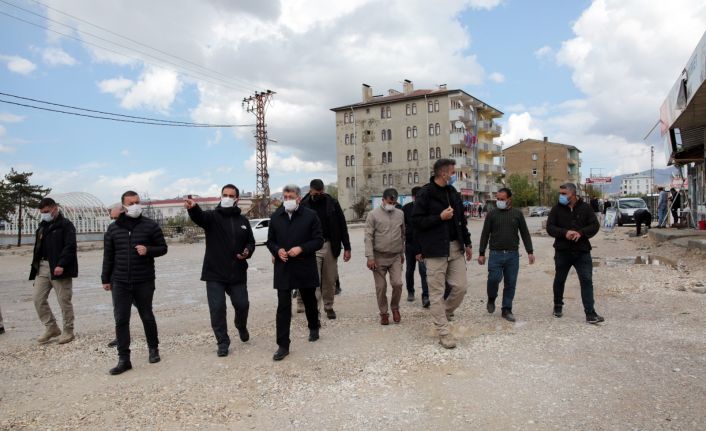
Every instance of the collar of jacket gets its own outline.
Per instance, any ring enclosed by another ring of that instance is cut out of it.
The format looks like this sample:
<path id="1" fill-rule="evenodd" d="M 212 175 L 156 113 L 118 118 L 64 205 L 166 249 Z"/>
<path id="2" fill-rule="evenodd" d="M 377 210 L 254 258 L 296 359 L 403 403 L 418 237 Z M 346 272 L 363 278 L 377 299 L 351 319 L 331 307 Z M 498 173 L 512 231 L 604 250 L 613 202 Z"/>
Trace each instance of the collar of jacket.
<path id="1" fill-rule="evenodd" d="M 288 216 L 289 213 L 285 210 L 284 205 L 282 205 L 274 212 L 273 217 L 277 215 L 277 214 L 281 215 Z M 300 211 L 302 207 L 300 201 L 300 203 L 296 210 L 292 212 L 292 216 L 297 215 Z"/>
<path id="2" fill-rule="evenodd" d="M 218 204 L 217 208 L 216 206 L 216 211 L 225 216 L 234 217 L 240 216 L 242 211 L 240 207 L 234 206 L 229 208 L 225 208 Z"/>
<path id="3" fill-rule="evenodd" d="M 327 213 L 333 213 L 333 199 L 328 193 L 324 193 L 320 196 L 322 196 L 326 203 L 326 209 Z M 299 206 L 303 205 L 306 207 L 311 208 L 312 203 L 314 202 L 311 197 L 310 193 L 307 193 L 302 199 Z"/>
<path id="4" fill-rule="evenodd" d="M 121 213 L 114 223 L 119 226 L 125 228 L 129 228 L 130 226 L 128 225 L 132 222 L 135 225 L 139 224 L 143 219 L 142 215 L 136 218 L 129 218 L 125 213 Z"/>

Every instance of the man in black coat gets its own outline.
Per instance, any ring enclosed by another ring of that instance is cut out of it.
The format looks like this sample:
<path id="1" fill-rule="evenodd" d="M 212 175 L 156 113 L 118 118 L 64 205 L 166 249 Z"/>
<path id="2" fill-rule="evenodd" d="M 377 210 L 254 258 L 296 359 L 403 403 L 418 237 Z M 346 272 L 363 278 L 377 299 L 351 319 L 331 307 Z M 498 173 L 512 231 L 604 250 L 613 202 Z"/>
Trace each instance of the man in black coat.
<path id="1" fill-rule="evenodd" d="M 343 248 L 343 261 L 348 262 L 351 257 L 351 246 L 345 217 L 338 201 L 324 191 L 324 182 L 319 179 L 315 179 L 310 182 L 310 191 L 301 201 L 300 206 L 314 210 L 317 214 L 321 223 L 324 240 L 324 244 L 321 249 L 316 252 L 318 271 L 322 286 L 317 291 L 317 306 L 321 299 L 328 319 L 336 319 L 336 314 L 333 308 L 336 288 L 336 281 L 338 277 L 337 260 Z M 297 312 L 303 311 L 303 303 L 301 297 L 297 299 Z"/>
<path id="2" fill-rule="evenodd" d="M 236 186 L 229 184 L 223 187 L 221 193 L 221 201 L 215 210 L 203 211 L 193 199 L 187 199 L 184 205 L 191 219 L 205 230 L 206 246 L 201 279 L 206 282 L 206 287 L 211 323 L 218 346 L 217 354 L 220 358 L 227 356 L 230 340 L 228 335 L 226 294 L 228 295 L 235 310 L 235 326 L 238 330 L 241 341 L 245 342 L 249 340 L 249 333 L 247 329 L 247 320 L 249 309 L 249 303 L 247 287 L 247 259 L 251 258 L 255 249 L 255 241 L 249 220 L 241 214 L 241 209 L 237 206 L 239 191 Z"/>
<path id="3" fill-rule="evenodd" d="M 563 296 L 566 278 L 572 266 L 576 269 L 580 284 L 582 300 L 586 317 L 588 323 L 597 324 L 605 320 L 597 314 L 594 307 L 594 298 L 592 276 L 593 265 L 590 251 L 592 247 L 589 240 L 599 231 L 600 227 L 597 217 L 590 205 L 577 196 L 575 183 L 567 183 L 560 186 L 559 204 L 555 205 L 550 212 L 547 222 L 547 231 L 549 235 L 555 238 L 554 244 L 555 252 L 555 276 L 553 285 L 554 297 L 554 316 L 560 318 L 563 314 Z"/>
<path id="4" fill-rule="evenodd" d="M 63 215 L 55 201 L 51 198 L 46 197 L 40 201 L 39 208 L 42 220 L 36 232 L 33 257 L 29 279 L 34 281 L 34 289 L 33 300 L 38 315 L 45 328 L 45 333 L 36 340 L 41 344 L 47 343 L 50 339 L 59 336 L 58 344 L 68 343 L 74 339 L 74 313 L 72 303 L 72 279 L 78 276 L 76 233 L 74 225 L 67 219 Z M 52 287 L 54 289 L 63 315 L 63 333 L 59 328 L 47 300 Z"/>
<path id="5" fill-rule="evenodd" d="M 125 211 L 109 226 L 104 238 L 104 252 L 101 278 L 104 290 L 111 291 L 113 302 L 118 354 L 118 365 L 110 370 L 110 374 L 115 375 L 120 374 L 132 368 L 130 360 L 130 321 L 131 307 L 134 301 L 143 324 L 149 350 L 149 363 L 155 363 L 160 361 L 157 325 L 152 309 L 152 304 L 155 287 L 155 273 L 154 258 L 165 255 L 168 248 L 161 229 L 156 222 L 143 216 L 138 194 L 133 191 L 126 191 L 120 199 Z"/>
<path id="6" fill-rule="evenodd" d="M 417 194 L 422 188 L 415 185 L 411 191 L 412 202 L 405 204 L 402 209 L 404 214 L 405 232 L 406 285 L 408 293 L 407 301 L 411 302 L 414 301 L 415 294 L 414 283 L 415 268 L 418 264 L 422 292 L 421 297 L 423 307 L 426 308 L 430 307 L 427 279 L 426 266 L 422 258 L 421 250 L 419 245 L 414 238 L 414 229 L 412 223 L 412 217 L 414 205 Z"/>
<path id="7" fill-rule="evenodd" d="M 267 246 L 274 259 L 274 286 L 278 294 L 278 305 L 276 317 L 276 328 L 278 349 L 272 357 L 276 362 L 289 355 L 292 289 L 297 288 L 303 300 L 310 333 L 309 341 L 313 342 L 319 339 L 319 320 L 315 290 L 320 286 L 316 257 L 316 252 L 323 246 L 324 240 L 320 221 L 315 211 L 300 206 L 301 198 L 300 188 L 295 185 L 288 185 L 283 188 L 283 205 L 275 211 L 270 220 L 268 235 Z"/>

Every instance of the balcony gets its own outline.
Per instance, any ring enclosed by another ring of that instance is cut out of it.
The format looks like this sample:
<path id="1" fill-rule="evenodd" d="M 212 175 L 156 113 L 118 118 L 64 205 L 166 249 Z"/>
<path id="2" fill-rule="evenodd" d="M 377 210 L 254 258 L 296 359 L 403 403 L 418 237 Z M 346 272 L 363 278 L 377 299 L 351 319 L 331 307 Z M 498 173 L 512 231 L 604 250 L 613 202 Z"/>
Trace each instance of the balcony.
<path id="1" fill-rule="evenodd" d="M 493 155 L 500 155 L 502 152 L 502 147 L 499 145 L 493 143 L 487 142 L 479 142 L 478 145 L 478 150 L 482 152 L 490 153 Z"/>
<path id="2" fill-rule="evenodd" d="M 460 132 L 451 132 L 450 135 L 450 145 L 465 145 L 464 134 Z"/>
<path id="3" fill-rule="evenodd" d="M 490 164 L 486 163 L 482 163 L 478 165 L 478 171 L 482 173 L 490 174 L 495 175 L 501 175 L 503 172 L 503 167 L 502 165 Z"/>
<path id="4" fill-rule="evenodd" d="M 456 161 L 456 167 L 467 168 L 472 168 L 474 165 L 474 160 L 472 157 L 453 155 L 449 156 L 454 160 Z"/>
<path id="5" fill-rule="evenodd" d="M 500 186 L 497 184 L 485 184 L 484 186 L 483 184 L 481 191 L 485 192 L 486 193 L 495 193 L 499 190 Z"/>
<path id="6" fill-rule="evenodd" d="M 455 109 L 450 109 L 449 114 L 449 120 L 452 122 L 458 121 L 469 122 L 471 119 L 469 111 L 467 111 L 461 108 L 453 108 Z"/>
<path id="7" fill-rule="evenodd" d="M 489 134 L 493 136 L 500 136 L 502 132 L 501 126 L 497 124 L 490 120 L 481 120 L 477 122 L 479 132 Z"/>

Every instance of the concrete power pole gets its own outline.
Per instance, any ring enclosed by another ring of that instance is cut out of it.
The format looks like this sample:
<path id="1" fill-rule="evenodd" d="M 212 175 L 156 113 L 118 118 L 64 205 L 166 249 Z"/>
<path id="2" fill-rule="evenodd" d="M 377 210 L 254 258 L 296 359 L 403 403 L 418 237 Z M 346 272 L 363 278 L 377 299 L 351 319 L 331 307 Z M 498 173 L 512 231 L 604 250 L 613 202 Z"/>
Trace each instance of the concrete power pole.
<path id="1" fill-rule="evenodd" d="M 255 92 L 252 96 L 243 99 L 243 107 L 246 111 L 254 114 L 256 118 L 256 186 L 251 215 L 254 218 L 262 218 L 269 217 L 270 195 L 268 167 L 267 166 L 267 141 L 268 143 L 265 115 L 267 104 L 275 93 L 270 90 L 263 92 Z"/>

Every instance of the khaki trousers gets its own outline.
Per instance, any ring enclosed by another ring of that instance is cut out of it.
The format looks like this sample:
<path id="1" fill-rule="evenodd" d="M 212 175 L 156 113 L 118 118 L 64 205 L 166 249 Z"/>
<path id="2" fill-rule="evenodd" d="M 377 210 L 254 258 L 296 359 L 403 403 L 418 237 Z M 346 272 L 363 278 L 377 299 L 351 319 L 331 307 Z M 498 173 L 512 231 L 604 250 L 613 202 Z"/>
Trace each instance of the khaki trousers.
<path id="1" fill-rule="evenodd" d="M 449 257 L 425 258 L 427 270 L 427 280 L 429 289 L 430 309 L 433 321 L 439 336 L 444 336 L 450 333 L 447 315 L 452 314 L 460 305 L 466 293 L 467 288 L 466 271 L 466 263 L 464 257 L 464 250 L 462 244 L 456 240 L 450 243 Z M 450 293 L 447 299 L 443 299 L 446 283 L 450 288 Z"/>
<path id="2" fill-rule="evenodd" d="M 320 310 L 323 301 L 324 310 L 333 310 L 335 291 L 335 284 L 338 276 L 337 263 L 337 258 L 333 255 L 330 242 L 326 241 L 320 250 L 316 251 L 317 264 L 320 282 L 320 287 L 316 289 L 317 308 Z M 304 305 L 300 294 L 297 297 L 297 306 L 298 310 L 304 310 Z"/>
<path id="3" fill-rule="evenodd" d="M 399 309 L 399 305 L 402 291 L 402 265 L 401 258 L 403 254 L 387 256 L 374 255 L 374 258 L 377 265 L 377 269 L 373 271 L 378 306 L 380 314 L 388 314 L 387 288 L 386 275 L 389 274 L 390 282 L 392 289 L 391 299 L 388 307 L 394 310 Z"/>
<path id="4" fill-rule="evenodd" d="M 34 290 L 33 299 L 36 310 L 41 322 L 47 327 L 51 327 L 56 325 L 56 320 L 47 300 L 52 287 L 55 291 L 59 305 L 62 311 L 64 326 L 64 330 L 73 330 L 74 326 L 74 313 L 72 303 L 72 278 L 51 280 L 49 263 L 44 260 L 40 262 L 39 270 L 34 282 Z"/>

